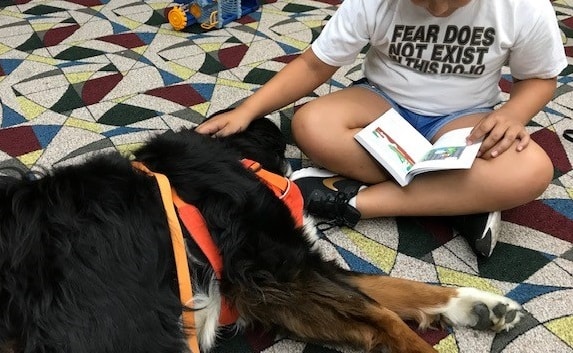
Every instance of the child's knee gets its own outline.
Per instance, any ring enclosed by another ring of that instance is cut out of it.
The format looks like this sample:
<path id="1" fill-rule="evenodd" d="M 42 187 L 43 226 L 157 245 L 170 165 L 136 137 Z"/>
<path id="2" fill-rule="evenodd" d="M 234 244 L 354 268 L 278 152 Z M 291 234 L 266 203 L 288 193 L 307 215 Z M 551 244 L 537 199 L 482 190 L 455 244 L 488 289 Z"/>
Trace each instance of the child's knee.
<path id="1" fill-rule="evenodd" d="M 305 142 L 309 140 L 314 140 L 313 136 L 316 132 L 317 118 L 317 114 L 312 113 L 315 110 L 310 107 L 310 103 L 308 103 L 299 109 L 294 115 L 292 119 L 291 125 L 291 129 L 295 142 L 299 145 L 305 145 Z"/>
<path id="2" fill-rule="evenodd" d="M 538 196 L 542 194 L 546 189 L 552 181 L 554 174 L 554 167 L 551 160 L 544 150 L 538 147 L 538 152 L 534 154 L 533 161 L 536 170 L 533 174 L 532 178 L 537 181 L 534 183 L 536 184 Z"/>
<path id="3" fill-rule="evenodd" d="M 528 152 L 526 158 L 520 163 L 522 167 L 516 166 L 517 173 L 521 170 L 522 178 L 521 182 L 529 197 L 532 200 L 538 197 L 546 190 L 553 178 L 554 169 L 551 160 L 542 148 L 536 145 L 532 146 L 530 151 L 526 150 L 518 153 Z"/>
<path id="4" fill-rule="evenodd" d="M 523 205 L 536 199 L 546 190 L 552 179 L 553 175 L 553 167 L 550 159 L 544 151 L 537 144 L 533 143 L 524 150 L 520 152 L 511 149 L 502 154 L 499 161 L 492 160 L 494 168 L 486 170 L 488 171 L 481 176 L 493 184 L 492 185 L 496 184 L 493 198 L 497 199 L 500 209 L 507 209 Z"/>

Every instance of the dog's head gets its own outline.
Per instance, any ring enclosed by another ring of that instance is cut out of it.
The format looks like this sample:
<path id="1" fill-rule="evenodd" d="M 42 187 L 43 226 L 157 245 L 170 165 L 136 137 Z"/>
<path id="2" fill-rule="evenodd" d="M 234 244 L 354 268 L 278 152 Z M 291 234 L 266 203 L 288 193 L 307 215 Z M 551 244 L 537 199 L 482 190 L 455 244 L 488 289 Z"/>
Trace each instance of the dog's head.
<path id="1" fill-rule="evenodd" d="M 269 119 L 262 117 L 253 121 L 246 130 L 226 137 L 216 138 L 233 150 L 238 152 L 242 158 L 246 158 L 257 161 L 266 169 L 277 174 L 286 175 L 290 174 L 290 166 L 285 158 L 286 144 L 286 139 L 277 126 Z M 229 108 L 217 112 L 206 119 L 208 119 L 233 109 Z"/>

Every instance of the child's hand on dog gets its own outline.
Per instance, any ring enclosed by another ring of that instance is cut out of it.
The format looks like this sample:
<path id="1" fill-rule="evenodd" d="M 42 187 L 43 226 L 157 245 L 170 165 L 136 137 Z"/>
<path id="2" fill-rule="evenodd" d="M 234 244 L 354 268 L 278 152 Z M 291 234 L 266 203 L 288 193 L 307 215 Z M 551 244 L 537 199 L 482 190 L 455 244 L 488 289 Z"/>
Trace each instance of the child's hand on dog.
<path id="1" fill-rule="evenodd" d="M 195 131 L 202 134 L 210 135 L 213 137 L 222 137 L 238 133 L 244 131 L 249 125 L 253 119 L 252 119 L 250 115 L 242 113 L 241 109 L 234 109 L 215 116 L 202 123 L 196 127 Z"/>

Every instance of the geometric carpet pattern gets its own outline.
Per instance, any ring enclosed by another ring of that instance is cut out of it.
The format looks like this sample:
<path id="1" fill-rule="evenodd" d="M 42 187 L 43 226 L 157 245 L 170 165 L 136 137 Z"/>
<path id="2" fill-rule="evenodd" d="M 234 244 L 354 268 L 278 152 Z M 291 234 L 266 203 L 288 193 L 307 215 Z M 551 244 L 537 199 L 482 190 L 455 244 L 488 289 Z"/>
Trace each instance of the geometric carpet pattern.
<path id="1" fill-rule="evenodd" d="M 176 33 L 165 20 L 165 10 L 171 5 L 168 1 L 108 0 L 0 0 L 0 170 L 7 167 L 38 169 L 78 162 L 99 151 L 115 149 L 127 154 L 152 135 L 201 122 L 204 117 L 241 101 L 264 83 L 309 45 L 336 9 L 339 0 L 267 0 L 260 9 L 219 29 L 206 32 L 196 25 Z M 536 201 L 502 213 L 503 226 L 500 241 L 492 257 L 486 260 L 476 258 L 465 242 L 438 218 L 384 218 L 359 222 L 355 229 L 342 228 L 324 231 L 320 244 L 326 255 L 347 268 L 369 273 L 379 273 L 448 285 L 473 286 L 511 297 L 523 305 L 526 317 L 514 330 L 497 334 L 463 329 L 449 329 L 420 332 L 421 336 L 443 353 L 573 352 L 573 143 L 563 138 L 563 131 L 573 128 L 573 0 L 552 2 L 560 23 L 563 42 L 570 64 L 560 75 L 556 97 L 527 126 L 533 139 L 549 153 L 554 165 L 554 178 L 547 190 Z M 214 352 L 253 353 L 299 352 L 304 353 L 352 352 L 339 347 L 326 347 L 303 343 L 264 332 L 255 327 L 244 334 L 226 334 Z M 270 115 L 290 141 L 289 120 L 296 108 L 315 96 L 339 89 L 360 77 L 361 56 L 352 64 L 341 68 L 329 82 L 320 86 L 314 94 Z M 311 164 L 292 143 L 287 150 L 294 169 Z M 512 86 L 508 75 L 499 83 L 505 93 Z"/>

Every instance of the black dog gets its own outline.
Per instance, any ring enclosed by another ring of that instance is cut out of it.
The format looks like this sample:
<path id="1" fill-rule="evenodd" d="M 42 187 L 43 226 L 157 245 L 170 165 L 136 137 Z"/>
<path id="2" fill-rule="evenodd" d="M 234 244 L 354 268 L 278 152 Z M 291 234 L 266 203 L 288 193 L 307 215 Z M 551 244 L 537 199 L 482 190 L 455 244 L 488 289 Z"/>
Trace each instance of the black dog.
<path id="1" fill-rule="evenodd" d="M 222 256 L 223 270 L 219 281 L 195 242 L 187 236 L 186 241 L 195 295 L 193 303 L 197 336 L 202 350 L 206 351 L 215 344 L 222 295 L 240 316 L 235 325 L 240 328 L 252 323 L 279 329 L 306 341 L 349 345 L 370 351 L 433 352 L 432 348 L 401 320 L 412 318 L 424 328 L 435 322 L 499 330 L 512 328 L 520 319 L 519 305 L 509 299 L 470 288 L 448 288 L 382 276 L 364 275 L 343 270 L 334 263 L 325 261 L 314 248 L 312 226 L 298 227 L 288 207 L 251 171 L 239 162 L 245 157 L 258 161 L 269 171 L 285 173 L 285 143 L 279 130 L 267 119 L 258 119 L 245 132 L 226 138 L 216 139 L 187 130 L 166 133 L 151 139 L 134 157 L 152 171 L 166 175 L 180 197 L 199 209 Z M 133 167 L 129 160 L 116 152 L 93 157 L 81 164 L 57 168 L 38 179 L 0 177 L 0 353 L 105 353 L 120 352 L 187 353 L 186 331 L 181 322 L 182 311 L 189 310 L 180 300 L 174 259 L 166 215 L 155 179 Z"/>

